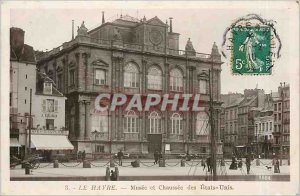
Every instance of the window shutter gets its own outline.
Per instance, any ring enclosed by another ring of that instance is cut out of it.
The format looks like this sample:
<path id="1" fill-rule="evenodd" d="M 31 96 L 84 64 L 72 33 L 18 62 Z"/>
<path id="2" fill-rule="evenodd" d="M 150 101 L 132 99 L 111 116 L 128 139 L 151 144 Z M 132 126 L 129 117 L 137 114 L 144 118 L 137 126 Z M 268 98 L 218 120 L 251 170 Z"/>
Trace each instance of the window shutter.
<path id="1" fill-rule="evenodd" d="M 45 112 L 46 112 L 46 100 L 43 100 L 42 107 L 42 111 Z"/>
<path id="2" fill-rule="evenodd" d="M 58 100 L 55 100 L 54 103 L 54 111 L 57 112 L 58 112 Z"/>

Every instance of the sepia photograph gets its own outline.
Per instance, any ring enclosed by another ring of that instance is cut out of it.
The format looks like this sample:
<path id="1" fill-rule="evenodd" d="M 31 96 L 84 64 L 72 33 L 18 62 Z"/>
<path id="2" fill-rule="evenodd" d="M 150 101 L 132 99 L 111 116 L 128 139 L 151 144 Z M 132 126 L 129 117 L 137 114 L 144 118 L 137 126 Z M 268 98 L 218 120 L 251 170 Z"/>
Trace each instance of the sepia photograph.
<path id="1" fill-rule="evenodd" d="M 261 195 L 299 195 L 299 1 L 227 1 L 213 2 L 201 1 L 187 2 L 155 1 L 151 2 L 133 1 L 54 2 L 44 1 L 15 2 L 5 1 L 1 6 L 1 195 L 88 195 L 92 194 L 123 195 L 217 195 L 242 195 L 246 194 Z M 35 188 L 24 187 L 35 184 Z"/>

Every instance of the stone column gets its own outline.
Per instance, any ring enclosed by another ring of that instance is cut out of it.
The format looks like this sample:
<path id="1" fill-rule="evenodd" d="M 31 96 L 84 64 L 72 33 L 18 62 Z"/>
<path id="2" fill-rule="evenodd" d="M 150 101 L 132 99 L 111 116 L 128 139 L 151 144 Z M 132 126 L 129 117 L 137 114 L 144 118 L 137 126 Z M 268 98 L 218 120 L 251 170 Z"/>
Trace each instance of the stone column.
<path id="1" fill-rule="evenodd" d="M 83 103 L 78 103 L 79 110 L 78 115 L 78 123 L 79 127 L 78 125 L 79 131 L 79 139 L 82 140 L 84 139 L 85 135 L 85 110 L 84 106 L 85 107 Z"/>
<path id="2" fill-rule="evenodd" d="M 169 73 L 169 63 L 165 62 L 165 68 L 163 76 L 164 76 L 163 83 L 163 92 L 168 93 L 169 91 L 169 80 L 170 82 Z"/>
<path id="3" fill-rule="evenodd" d="M 88 60 L 90 56 L 90 53 L 84 52 L 86 53 L 82 53 L 83 63 L 82 72 L 84 69 L 84 87 L 85 91 L 91 90 L 90 89 L 90 78 L 89 76 L 90 72 L 89 67 L 91 67 L 87 64 L 89 63 Z"/>
<path id="4" fill-rule="evenodd" d="M 87 102 L 86 107 L 85 115 L 86 119 L 86 138 L 89 139 L 90 139 L 91 131 L 92 131 L 91 128 L 91 114 L 90 112 L 91 106 L 90 102 Z"/>
<path id="5" fill-rule="evenodd" d="M 142 79 L 141 90 L 142 94 L 145 94 L 146 93 L 147 85 L 147 61 L 143 59 L 142 62 Z"/>
<path id="6" fill-rule="evenodd" d="M 65 95 L 66 94 L 67 94 L 69 89 L 68 88 L 69 84 L 68 79 L 68 75 L 69 71 L 68 66 L 68 55 L 64 55 L 66 56 L 62 59 L 63 65 L 63 74 L 64 72 L 63 77 L 64 84 L 63 86 Z"/>

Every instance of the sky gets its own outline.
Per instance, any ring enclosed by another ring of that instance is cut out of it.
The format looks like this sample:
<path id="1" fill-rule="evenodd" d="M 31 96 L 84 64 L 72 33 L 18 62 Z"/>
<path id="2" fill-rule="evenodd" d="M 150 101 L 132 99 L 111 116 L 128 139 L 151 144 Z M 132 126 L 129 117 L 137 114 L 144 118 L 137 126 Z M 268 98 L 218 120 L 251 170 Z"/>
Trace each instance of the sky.
<path id="1" fill-rule="evenodd" d="M 180 49 L 184 50 L 186 42 L 190 37 L 196 51 L 203 53 L 210 53 L 213 44 L 215 41 L 220 50 L 223 39 L 223 34 L 226 28 L 236 19 L 250 13 L 255 13 L 266 19 L 272 19 L 276 21 L 276 29 L 282 42 L 282 47 L 281 58 L 277 59 L 272 75 L 260 76 L 233 76 L 226 58 L 222 57 L 223 62 L 221 76 L 221 93 L 236 92 L 241 93 L 246 89 L 253 89 L 257 87 L 265 90 L 265 93 L 276 92 L 280 82 L 290 83 L 289 79 L 292 72 L 290 63 L 291 61 L 289 53 L 290 46 L 289 31 L 290 27 L 288 9 L 266 9 L 268 5 L 260 4 L 262 5 L 239 9 L 231 7 L 211 7 L 207 8 L 197 7 L 187 9 L 185 7 L 173 9 L 156 7 L 155 9 L 142 6 L 135 6 L 135 8 L 112 8 L 104 7 L 75 9 L 71 8 L 61 9 L 48 8 L 36 9 L 12 9 L 10 13 L 10 26 L 22 28 L 25 32 L 25 43 L 34 47 L 35 50 L 50 50 L 61 45 L 63 42 L 70 41 L 72 33 L 72 20 L 75 20 L 75 36 L 77 33 L 77 28 L 84 20 L 86 26 L 89 30 L 100 25 L 102 20 L 102 11 L 104 11 L 106 21 L 110 21 L 121 15 L 129 15 L 140 19 L 145 16 L 148 19 L 156 16 L 164 22 L 170 17 L 173 17 L 173 31 L 180 34 Z"/>

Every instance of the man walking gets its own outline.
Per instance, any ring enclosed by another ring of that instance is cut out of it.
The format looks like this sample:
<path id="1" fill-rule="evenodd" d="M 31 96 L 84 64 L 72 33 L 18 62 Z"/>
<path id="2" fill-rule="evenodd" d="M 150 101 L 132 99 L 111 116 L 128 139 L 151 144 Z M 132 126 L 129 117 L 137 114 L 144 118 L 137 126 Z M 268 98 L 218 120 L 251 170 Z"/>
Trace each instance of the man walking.
<path id="1" fill-rule="evenodd" d="M 157 164 L 158 163 L 159 155 L 157 149 L 154 153 L 154 164 Z"/>
<path id="2" fill-rule="evenodd" d="M 123 154 L 122 150 L 120 150 L 117 155 L 119 162 L 119 166 L 122 166 L 122 162 Z"/>
<path id="3" fill-rule="evenodd" d="M 209 157 L 211 156 L 207 157 L 206 161 L 207 169 L 208 167 L 208 172 L 212 171 L 211 170 L 211 157 Z"/>
<path id="4" fill-rule="evenodd" d="M 85 149 L 82 153 L 82 160 L 84 161 L 86 157 Z"/>
<path id="5" fill-rule="evenodd" d="M 250 172 L 251 160 L 251 159 L 250 155 L 248 155 L 246 156 L 246 160 L 247 174 L 251 173 Z"/>

